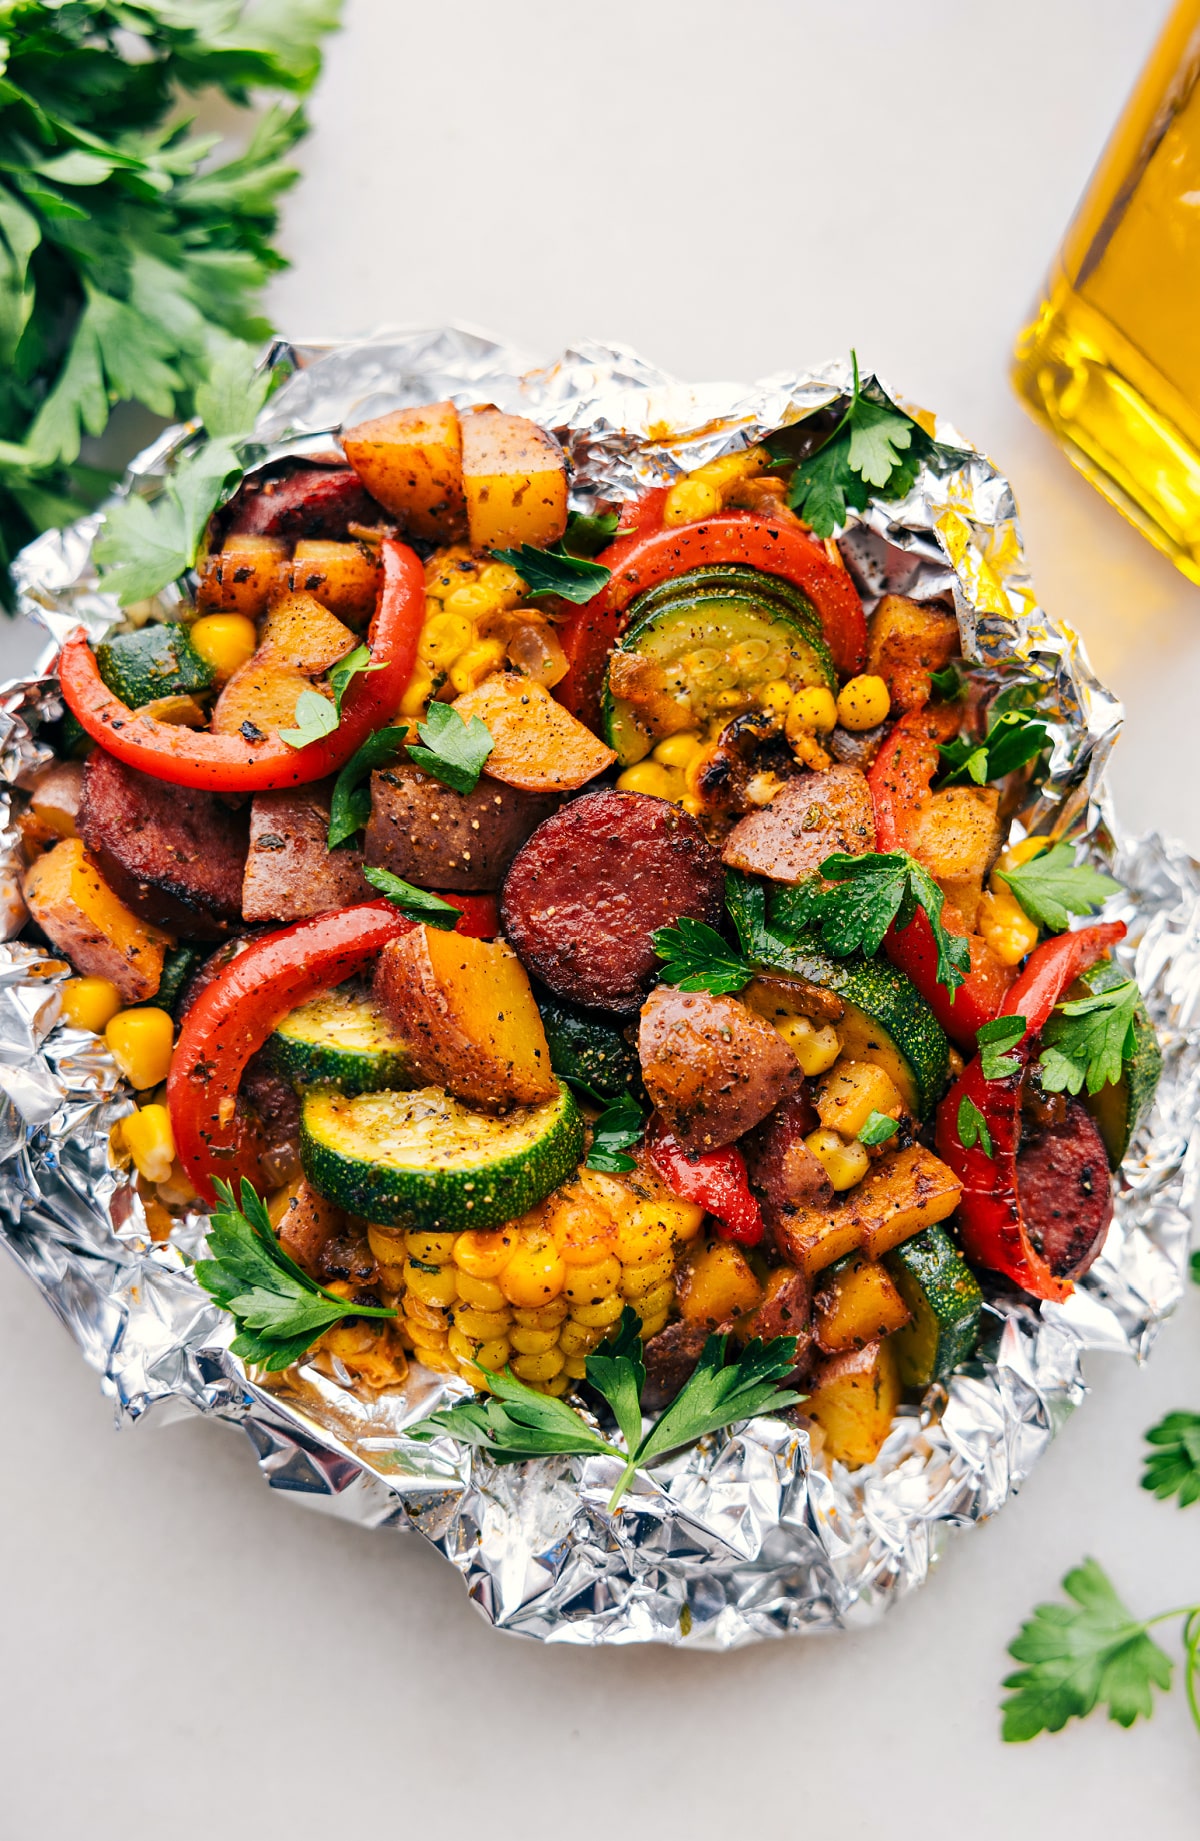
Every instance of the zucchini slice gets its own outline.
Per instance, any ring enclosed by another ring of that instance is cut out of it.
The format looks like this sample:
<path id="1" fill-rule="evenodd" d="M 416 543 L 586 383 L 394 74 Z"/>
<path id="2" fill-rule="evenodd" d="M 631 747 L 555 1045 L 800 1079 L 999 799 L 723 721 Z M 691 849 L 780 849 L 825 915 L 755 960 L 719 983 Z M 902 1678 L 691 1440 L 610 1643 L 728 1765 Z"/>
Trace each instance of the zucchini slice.
<path id="1" fill-rule="evenodd" d="M 738 570 L 738 577 L 758 578 L 755 586 L 709 580 L 717 571 L 695 571 L 649 591 L 632 603 L 630 624 L 610 658 L 601 702 L 604 734 L 623 767 L 644 758 L 658 739 L 680 730 L 703 727 L 712 717 L 724 720 L 757 706 L 765 685 L 781 679 L 794 689 L 816 685 L 837 691 L 836 672 L 817 620 L 802 597 L 782 594 L 783 584 L 753 570 Z M 707 578 L 697 586 L 693 574 Z"/>
<path id="2" fill-rule="evenodd" d="M 552 1071 L 563 1079 L 588 1088 L 605 1101 L 615 1101 L 630 1093 L 637 1099 L 642 1093 L 639 1056 L 613 1018 L 598 1017 L 539 991 L 537 1000 L 549 1047 Z"/>
<path id="3" fill-rule="evenodd" d="M 792 583 L 747 566 L 734 564 L 713 564 L 695 568 L 675 577 L 668 578 L 645 591 L 632 603 L 630 625 L 669 604 L 692 599 L 697 595 L 728 594 L 747 599 L 768 610 L 777 608 L 818 637 L 823 637 L 820 617 L 810 599 Z"/>
<path id="4" fill-rule="evenodd" d="M 302 1101 L 301 1158 L 306 1176 L 318 1191 L 347 1211 L 380 1224 L 429 1231 L 485 1230 L 496 1227 L 536 1206 L 575 1170 L 584 1149 L 584 1122 L 565 1084 L 556 1098 L 496 1117 L 471 1109 L 438 1088 L 364 1093 L 351 1098 L 328 1086 L 309 1090 Z"/>
<path id="5" fill-rule="evenodd" d="M 108 688 L 130 708 L 137 708 L 168 695 L 191 695 L 208 690 L 215 683 L 215 670 L 195 650 L 187 627 L 180 623 L 152 623 L 134 632 L 119 634 L 96 645 L 96 659 L 100 675 Z"/>
<path id="6" fill-rule="evenodd" d="M 890 1338 L 897 1357 L 901 1381 L 906 1388 L 923 1389 L 933 1381 L 943 1382 L 974 1350 L 979 1334 L 983 1295 L 974 1275 L 943 1226 L 933 1225 L 889 1251 L 883 1260 L 910 1312 L 912 1321 Z"/>
<path id="7" fill-rule="evenodd" d="M 883 958 L 865 960 L 858 954 L 835 960 L 810 934 L 789 932 L 772 924 L 778 912 L 785 916 L 789 890 L 780 888 L 768 895 L 764 883 L 731 873 L 726 879 L 726 902 L 746 956 L 765 969 L 804 978 L 837 994 L 846 1006 L 842 1020 L 836 1026 L 844 1054 L 850 1059 L 871 1062 L 885 1069 L 896 1085 L 913 1117 L 927 1122 L 944 1092 L 949 1072 L 949 1042 L 929 1005 L 899 969 Z"/>
<path id="8" fill-rule="evenodd" d="M 277 1028 L 269 1044 L 275 1068 L 297 1086 L 330 1085 L 349 1095 L 406 1085 L 412 1074 L 404 1039 L 381 1013 L 364 990 L 352 983 L 324 992 L 291 1012 Z"/>
<path id="9" fill-rule="evenodd" d="M 1133 1017 L 1134 1050 L 1124 1061 L 1120 1081 L 1107 1084 L 1094 1094 L 1084 1092 L 1081 1096 L 1095 1120 L 1103 1139 L 1111 1169 L 1117 1170 L 1128 1151 L 1134 1132 L 1150 1110 L 1162 1070 L 1162 1053 L 1155 1030 L 1140 996 Z M 1110 961 L 1096 967 L 1080 981 L 1090 991 L 1099 992 L 1122 980 L 1126 973 Z"/>

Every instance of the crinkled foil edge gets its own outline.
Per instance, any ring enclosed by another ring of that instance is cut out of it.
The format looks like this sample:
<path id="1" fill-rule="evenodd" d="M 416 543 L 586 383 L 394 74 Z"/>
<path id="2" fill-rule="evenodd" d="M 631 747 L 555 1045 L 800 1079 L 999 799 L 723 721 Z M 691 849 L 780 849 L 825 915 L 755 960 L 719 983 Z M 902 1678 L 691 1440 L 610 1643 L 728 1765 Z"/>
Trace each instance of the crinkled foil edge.
<path id="1" fill-rule="evenodd" d="M 1079 637 L 1038 608 L 1026 572 L 1010 485 L 944 421 L 913 408 L 928 433 L 965 451 L 964 465 L 942 478 L 925 469 L 906 500 L 856 516 L 841 544 L 869 607 L 884 592 L 953 597 L 967 657 L 989 675 L 1036 679 L 1055 739 L 1048 776 L 1020 823 L 1080 840 L 1128 889 L 1108 910 L 1130 925 L 1120 957 L 1137 973 L 1164 1045 L 1165 1069 L 1156 1104 L 1119 1176 L 1113 1227 L 1101 1258 L 1067 1305 L 1034 1309 L 996 1292 L 979 1358 L 898 1419 L 875 1464 L 856 1473 L 814 1462 L 805 1430 L 771 1417 L 710 1439 L 639 1479 L 617 1516 L 606 1513 L 612 1461 L 553 1460 L 500 1469 L 448 1440 L 418 1445 L 406 1429 L 464 1384 L 415 1369 L 405 1394 L 362 1395 L 306 1365 L 264 1384 L 227 1351 L 231 1326 L 190 1276 L 205 1222 L 190 1216 L 165 1245 L 151 1242 L 137 1192 L 108 1158 L 108 1130 L 132 1103 L 100 1041 L 61 1024 L 57 991 L 69 968 L 25 940 L 13 802 L 50 754 L 38 731 L 61 712 L 49 674 L 0 690 L 0 916 L 0 1212 L 6 1246 L 65 1324 L 125 1420 L 200 1412 L 242 1426 L 271 1487 L 363 1525 L 420 1533 L 460 1571 L 474 1604 L 497 1626 L 552 1643 L 658 1642 L 713 1648 L 868 1623 L 925 1580 L 950 1530 L 993 1515 L 1019 1487 L 1085 1391 L 1080 1364 L 1089 1350 L 1144 1356 L 1182 1291 L 1197 1169 L 1190 1133 L 1200 1097 L 1196 1011 L 1200 982 L 1200 869 L 1180 846 L 1156 836 L 1124 839 L 1107 805 L 1103 769 L 1121 721 L 1120 704 L 1095 680 Z M 436 397 L 529 413 L 556 431 L 571 456 L 575 505 L 618 500 L 830 404 L 850 383 L 845 363 L 751 384 L 681 385 L 626 349 L 583 343 L 546 367 L 470 328 L 386 332 L 354 344 L 275 344 L 264 360 L 289 372 L 258 422 L 264 458 L 326 452 L 339 424 Z M 17 561 L 22 606 L 58 641 L 79 621 L 98 636 L 118 617 L 111 598 L 98 591 L 90 551 L 100 520 L 94 516 L 33 543 Z M 172 429 L 134 462 L 121 491 L 154 494 L 197 430 Z"/>

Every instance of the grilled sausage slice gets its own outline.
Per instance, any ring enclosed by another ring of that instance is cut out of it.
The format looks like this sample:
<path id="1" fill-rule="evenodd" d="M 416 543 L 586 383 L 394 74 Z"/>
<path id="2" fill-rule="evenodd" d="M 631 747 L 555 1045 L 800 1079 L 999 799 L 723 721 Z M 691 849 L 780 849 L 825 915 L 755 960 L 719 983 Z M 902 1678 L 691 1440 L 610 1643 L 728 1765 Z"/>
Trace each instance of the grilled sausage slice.
<path id="1" fill-rule="evenodd" d="M 377 893 L 362 875 L 362 852 L 343 846 L 331 852 L 326 846 L 330 813 L 330 790 L 327 782 L 255 795 L 251 807 L 248 853 L 241 899 L 245 920 L 288 922 L 307 918 L 376 897 Z"/>
<path id="2" fill-rule="evenodd" d="M 1074 1280 L 1085 1274 L 1100 1253 L 1112 1218 L 1113 1206 L 1108 1160 L 1101 1134 L 1086 1107 L 1077 1099 L 1069 1100 L 1065 1117 L 1024 1138 L 1017 1160 L 1017 1186 L 1022 1214 L 1031 1236 L 1057 1277 Z"/>

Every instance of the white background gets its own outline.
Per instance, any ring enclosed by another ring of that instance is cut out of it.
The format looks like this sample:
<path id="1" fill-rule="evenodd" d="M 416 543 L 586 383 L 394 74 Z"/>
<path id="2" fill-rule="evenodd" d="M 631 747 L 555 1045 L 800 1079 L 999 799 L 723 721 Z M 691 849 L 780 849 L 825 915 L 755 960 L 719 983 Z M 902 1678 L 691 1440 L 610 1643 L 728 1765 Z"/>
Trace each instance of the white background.
<path id="1" fill-rule="evenodd" d="M 62 1330 L 11 1265 L 0 1265 L 0 1397 L 7 1401 L 0 1549 L 0 1835 L 48 1841 L 401 1833 L 428 1838 L 568 1834 L 947 1837 L 1196 1836 L 1200 1748 L 1178 1691 L 1130 1734 L 1096 1721 L 1022 1748 L 1001 1748 L 996 1709 L 1006 1641 L 1071 1563 L 1093 1552 L 1142 1612 L 1200 1597 L 1200 1505 L 1185 1514 L 1138 1491 L 1141 1432 L 1167 1409 L 1200 1405 L 1200 1293 L 1193 1293 L 1144 1372 L 1113 1359 L 1093 1365 L 1094 1394 L 1019 1499 L 997 1521 L 954 1542 L 929 1587 L 871 1632 L 715 1656 L 542 1648 L 493 1633 L 467 1604 L 456 1574 L 416 1539 L 365 1535 L 268 1493 L 239 1434 L 199 1423 L 111 1432 L 111 1411 Z M 941 408 L 1013 477 L 1042 602 L 1083 631 L 1098 671 L 1126 700 L 1129 724 L 1112 775 L 1127 825 L 1171 829 L 1200 851 L 1194 796 L 1200 596 L 1082 483 L 1010 395 L 1006 354 L 1072 206 L 1166 9 L 1160 0 L 840 0 L 610 0 L 603 6 L 350 0 L 345 31 L 332 45 L 283 239 L 294 265 L 271 295 L 276 321 L 293 334 L 348 334 L 390 322 L 474 321 L 547 356 L 581 334 L 625 340 L 683 377 L 750 377 L 856 348 L 909 397 Z"/>

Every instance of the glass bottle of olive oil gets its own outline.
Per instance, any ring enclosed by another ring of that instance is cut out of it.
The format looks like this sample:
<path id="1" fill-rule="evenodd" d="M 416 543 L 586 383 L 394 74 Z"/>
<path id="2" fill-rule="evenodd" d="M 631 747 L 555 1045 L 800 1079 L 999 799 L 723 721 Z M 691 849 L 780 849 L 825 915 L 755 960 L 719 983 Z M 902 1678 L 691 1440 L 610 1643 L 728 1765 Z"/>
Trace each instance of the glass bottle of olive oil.
<path id="1" fill-rule="evenodd" d="M 1050 426 L 1078 468 L 1193 580 L 1200 582 L 1200 0 L 1179 0 L 1107 146 L 1057 255 L 1039 313 L 1016 343 L 1014 382 L 1025 403 Z"/>

